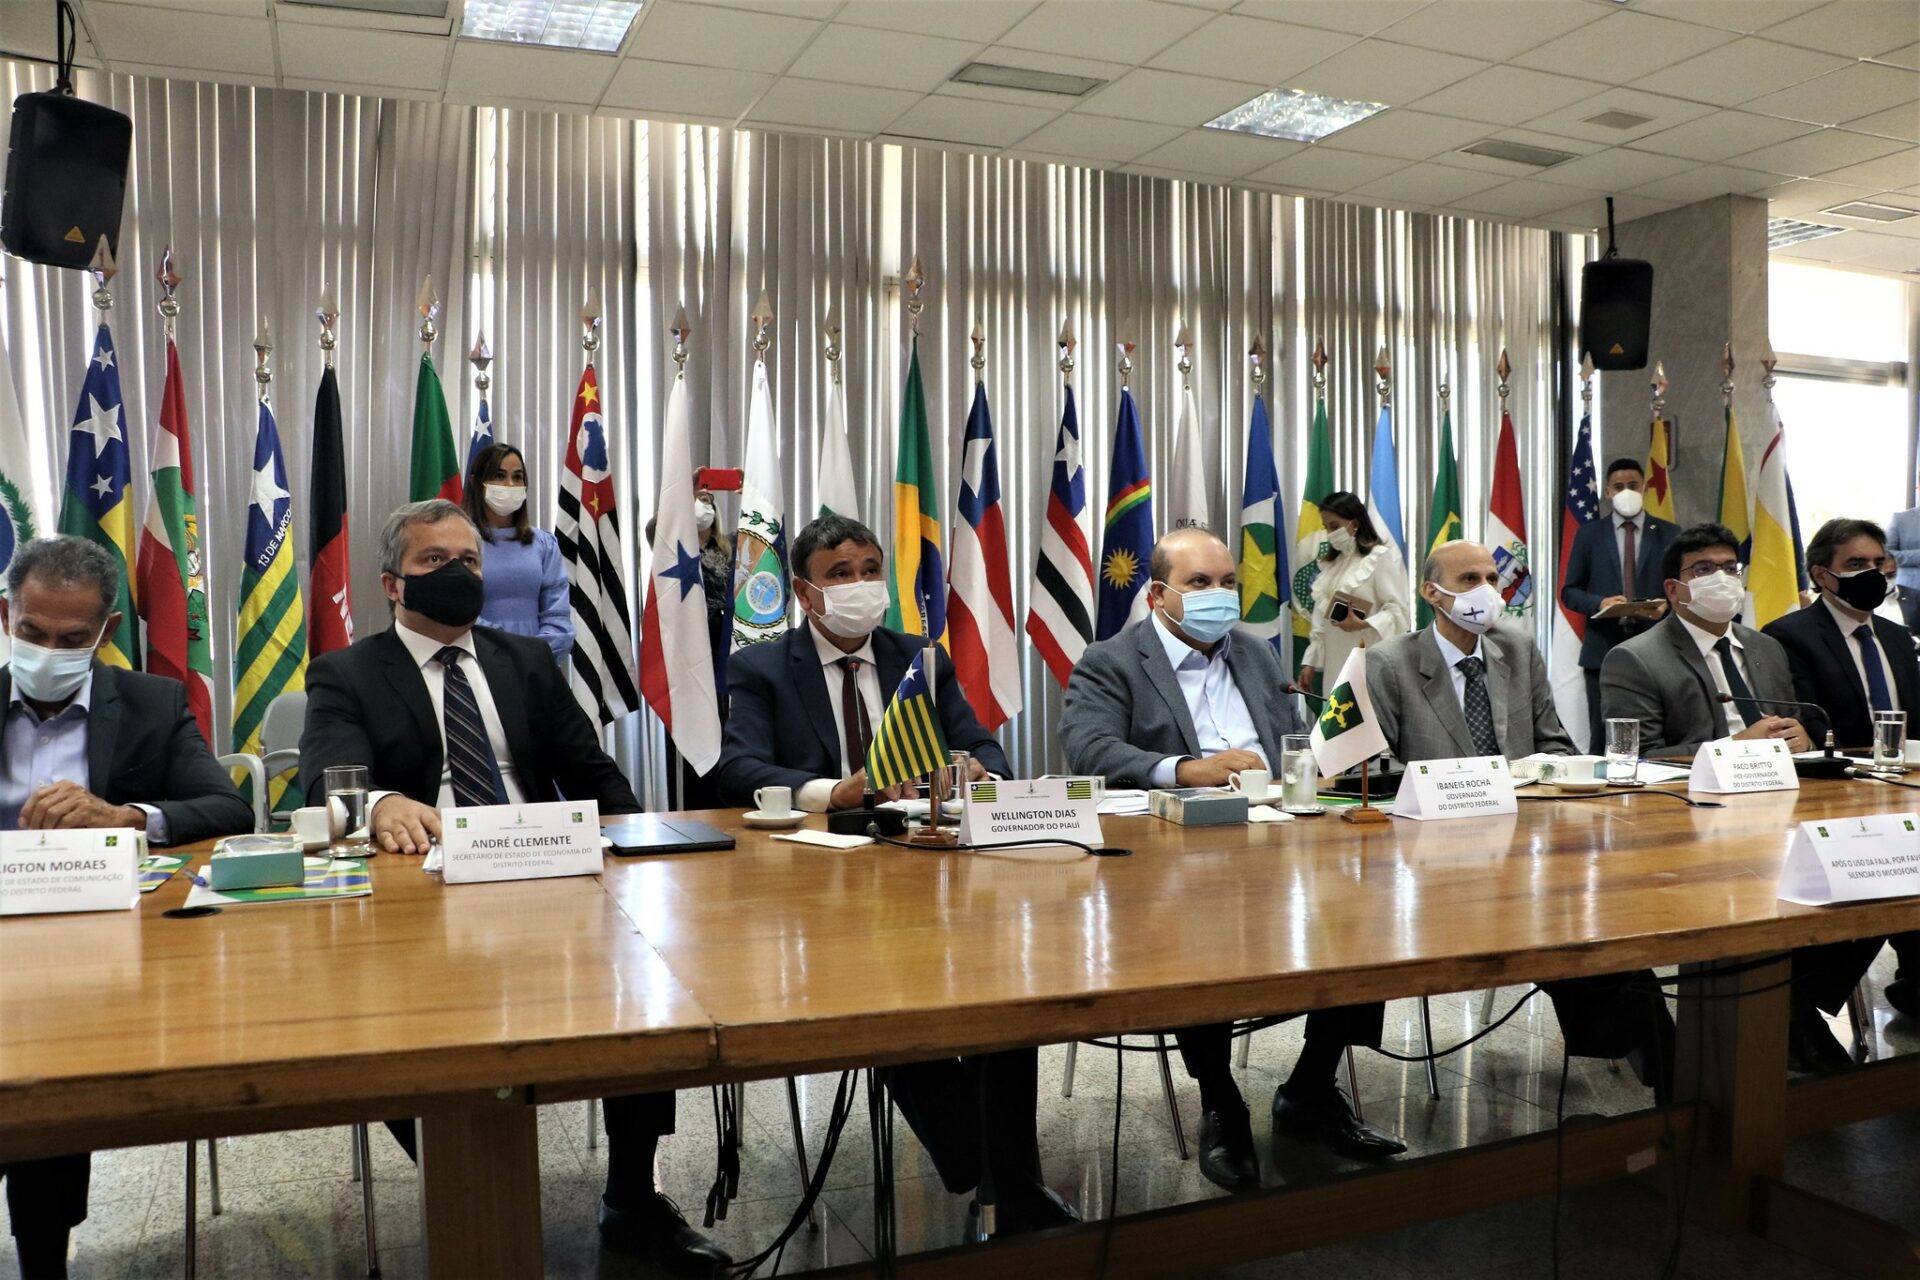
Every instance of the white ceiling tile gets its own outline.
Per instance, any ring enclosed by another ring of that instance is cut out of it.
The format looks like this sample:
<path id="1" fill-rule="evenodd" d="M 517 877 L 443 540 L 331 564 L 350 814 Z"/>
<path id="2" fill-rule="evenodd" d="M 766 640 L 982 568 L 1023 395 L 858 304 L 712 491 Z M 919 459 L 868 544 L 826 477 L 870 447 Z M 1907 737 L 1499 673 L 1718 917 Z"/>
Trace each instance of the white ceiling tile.
<path id="1" fill-rule="evenodd" d="M 1505 65 L 1488 69 L 1419 100 L 1414 105 L 1421 110 L 1444 115 L 1508 125 L 1521 123 L 1600 93 L 1607 85 Z"/>
<path id="2" fill-rule="evenodd" d="M 1219 75 L 1274 86 L 1286 84 L 1292 76 L 1356 43 L 1355 36 L 1234 15 L 1220 15 L 1152 59 L 1153 67 L 1202 75 Z"/>
<path id="3" fill-rule="evenodd" d="M 1564 208 L 1582 195 L 1578 190 L 1541 181 L 1523 179 L 1509 182 L 1486 191 L 1473 194 L 1453 202 L 1456 208 L 1505 218 L 1530 219 Z"/>
<path id="4" fill-rule="evenodd" d="M 1362 198 L 1376 197 L 1426 206 L 1444 205 L 1502 184 L 1505 180 L 1501 176 L 1427 163 L 1411 165 L 1356 188 L 1352 194 Z"/>
<path id="5" fill-rule="evenodd" d="M 652 114 L 670 119 L 703 118 L 737 119 L 775 82 L 772 76 L 754 72 L 715 69 L 629 58 L 621 64 L 601 100 L 602 105 Z"/>
<path id="6" fill-rule="evenodd" d="M 1735 37 L 1717 29 L 1673 21 L 1621 9 L 1513 59 L 1530 68 L 1622 83 L 1729 42 Z"/>
<path id="7" fill-rule="evenodd" d="M 1699 165 L 1673 175 L 1632 188 L 1633 194 L 1684 203 L 1691 203 L 1727 194 L 1748 195 L 1778 184 L 1782 175 L 1719 165 Z"/>
<path id="8" fill-rule="evenodd" d="M 1307 144 L 1223 131 L 1191 130 L 1183 136 L 1141 156 L 1134 162 L 1139 165 L 1169 167 L 1226 179 L 1235 179 L 1267 167 L 1282 157 L 1306 150 Z"/>
<path id="9" fill-rule="evenodd" d="M 964 4 L 954 4 L 944 0 L 851 0 L 833 16 L 836 23 L 888 29 L 949 38 L 992 42 L 1035 9 L 1037 0 L 969 0 Z"/>
<path id="10" fill-rule="evenodd" d="M 821 19 L 831 18 L 841 6 L 841 0 L 699 0 L 699 4 L 790 17 Z M 651 0 L 649 7 L 659 4 L 662 0 Z M 677 5 L 681 0 L 669 0 Z"/>
<path id="11" fill-rule="evenodd" d="M 1607 219 L 1606 195 L 1596 193 L 1588 197 L 1543 217 L 1549 216 L 1559 223 L 1587 231 L 1605 227 Z M 1614 215 L 1617 222 L 1623 223 L 1678 207 L 1679 202 L 1634 195 L 1619 195 L 1614 197 Z"/>
<path id="12" fill-rule="evenodd" d="M 836 23 L 824 29 L 788 68 L 788 74 L 807 78 L 930 92 L 980 53 L 983 44 L 878 29 L 846 26 Z"/>
<path id="13" fill-rule="evenodd" d="M 1631 144 L 1632 148 L 1701 161 L 1716 161 L 1812 132 L 1815 126 L 1737 111 L 1720 111 L 1638 139 Z"/>
<path id="14" fill-rule="evenodd" d="M 1920 149 L 1905 148 L 1880 158 L 1830 171 L 1822 176 L 1829 181 L 1885 191 L 1899 190 L 1920 182 Z"/>
<path id="15" fill-rule="evenodd" d="M 1696 168 L 1693 162 L 1621 148 L 1613 148 L 1556 165 L 1553 170 L 1553 181 L 1573 186 L 1604 190 L 1629 190 L 1659 179 L 1665 178 Z"/>
<path id="16" fill-rule="evenodd" d="M 0 0 L 0 33 L 4 33 L 4 45 L 9 50 L 27 57 L 52 61 L 55 57 L 56 25 L 54 8 L 43 0 Z M 97 65 L 99 56 L 85 27 L 85 15 L 81 14 L 81 28 L 76 37 L 76 62 L 89 66 Z"/>
<path id="17" fill-rule="evenodd" d="M 1791 174 L 1801 177 L 1816 177 L 1906 148 L 1898 141 L 1837 129 L 1824 129 L 1814 133 L 1739 155 L 1733 159 L 1740 166 Z"/>
<path id="18" fill-rule="evenodd" d="M 1636 140 L 1712 113 L 1714 107 L 1629 88 L 1613 88 L 1586 100 L 1526 122 L 1530 128 L 1550 133 L 1618 145 Z M 1588 122 L 1594 117 L 1611 111 L 1623 111 L 1647 117 L 1647 123 L 1623 129 Z"/>
<path id="19" fill-rule="evenodd" d="M 456 40 L 447 80 L 448 91 L 469 95 L 486 93 L 490 87 L 505 95 L 546 101 L 551 111 L 554 103 L 596 104 L 621 61 L 613 56 L 555 49 L 536 49 L 486 41 Z"/>
<path id="20" fill-rule="evenodd" d="M 1910 71 L 1867 63 L 1856 63 L 1807 82 L 1757 98 L 1745 104 L 1746 110 L 1817 124 L 1839 124 L 1905 104 L 1913 109 L 1915 99 L 1920 97 L 1920 78 Z"/>
<path id="21" fill-rule="evenodd" d="M 1640 0 L 1635 7 L 1650 14 L 1740 33 L 1749 33 L 1762 30 L 1815 8 L 1825 0 Z"/>
<path id="22" fill-rule="evenodd" d="M 1367 0 L 1358 3 L 1353 0 L 1243 0 L 1236 11 L 1248 15 L 1359 35 L 1371 35 L 1423 7 L 1430 0 Z"/>
<path id="23" fill-rule="evenodd" d="M 1488 135 L 1492 130 L 1484 123 L 1460 120 L 1403 109 L 1396 109 L 1353 125 L 1330 136 L 1329 140 L 1337 139 L 1338 148 L 1413 160 L 1422 160 L 1451 151 Z"/>
<path id="24" fill-rule="evenodd" d="M 1870 198 L 1876 193 L 1869 190 L 1821 180 L 1800 179 L 1752 193 L 1769 200 L 1771 216 L 1804 217 L 1826 208 L 1853 200 Z"/>
<path id="25" fill-rule="evenodd" d="M 1874 60 L 1881 63 L 1906 67 L 1910 69 L 1920 69 L 1920 41 L 1876 56 Z"/>
<path id="26" fill-rule="evenodd" d="M 788 77 L 775 83 L 748 114 L 751 121 L 807 127 L 842 133 L 871 134 L 883 131 L 918 99 L 919 95 L 903 91 L 816 81 Z"/>
<path id="27" fill-rule="evenodd" d="M 1136 119 L 1195 127 L 1204 123 L 1266 91 L 1266 86 L 1143 68 L 1129 72 L 1110 85 L 1089 95 L 1078 110 L 1087 114 Z"/>
<path id="28" fill-rule="evenodd" d="M 1292 77 L 1292 86 L 1338 97 L 1401 106 L 1488 68 L 1486 62 L 1370 38 Z"/>
<path id="29" fill-rule="evenodd" d="M 1920 142 L 1920 109 L 1909 104 L 1846 122 L 1849 131 L 1867 133 L 1913 142 Z"/>
<path id="30" fill-rule="evenodd" d="M 1605 11 L 1590 5 L 1540 3 L 1536 0 L 1441 0 L 1393 24 L 1379 34 L 1392 41 L 1473 57 L 1503 61 L 1604 17 Z"/>
<path id="31" fill-rule="evenodd" d="M 931 94 L 921 100 L 888 127 L 887 134 L 900 137 L 962 143 L 995 148 L 1015 145 L 1056 116 L 1059 111 Z"/>
<path id="32" fill-rule="evenodd" d="M 311 26 L 282 21 L 276 24 L 282 76 L 323 81 L 346 74 L 367 83 L 417 90 L 443 89 L 448 41 L 429 36 Z"/>
<path id="33" fill-rule="evenodd" d="M 1134 0 L 1105 0 L 1095 5 L 1074 0 L 1046 0 L 1034 12 L 999 37 L 999 43 L 1042 51 L 1065 51 L 1094 58 L 1137 64 L 1147 60 L 1210 19 L 1206 10 Z"/>
<path id="34" fill-rule="evenodd" d="M 1250 175 L 1254 180 L 1292 189 L 1306 189 L 1339 193 L 1383 177 L 1405 166 L 1405 162 L 1399 159 L 1336 149 L 1319 143 Z"/>
<path id="35" fill-rule="evenodd" d="M 702 5 L 681 3 L 650 5 L 642 11 L 642 21 L 627 45 L 628 56 L 735 69 L 780 73 L 821 29 L 820 23 L 794 17 Z"/>
<path id="36" fill-rule="evenodd" d="M 272 76 L 276 70 L 267 19 L 150 8 L 136 5 L 94 2 L 88 5 L 88 24 L 103 56 L 114 63 L 135 62 L 198 70 Z"/>
<path id="37" fill-rule="evenodd" d="M 1760 38 L 1743 38 L 1633 81 L 1634 86 L 1647 90 L 1725 106 L 1742 103 L 1766 91 L 1796 84 L 1849 65 L 1843 58 Z"/>
<path id="38" fill-rule="evenodd" d="M 1133 121 L 1120 122 L 1105 118 L 1068 113 L 1045 125 L 1020 142 L 1021 149 L 1077 157 L 1081 163 L 1120 164 L 1130 161 L 1182 135 L 1186 131 L 1175 126 Z"/>
<path id="39" fill-rule="evenodd" d="M 1851 57 L 1872 58 L 1913 43 L 1919 21 L 1912 0 L 1840 0 L 1767 29 L 1768 38 Z"/>

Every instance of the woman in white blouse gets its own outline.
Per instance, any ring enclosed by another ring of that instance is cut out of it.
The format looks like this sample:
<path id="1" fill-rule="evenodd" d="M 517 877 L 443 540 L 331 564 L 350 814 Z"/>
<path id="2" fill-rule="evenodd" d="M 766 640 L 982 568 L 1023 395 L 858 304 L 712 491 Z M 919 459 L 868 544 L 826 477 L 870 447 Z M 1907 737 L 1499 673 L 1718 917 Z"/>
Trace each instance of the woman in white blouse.
<path id="1" fill-rule="evenodd" d="M 1311 689 L 1317 671 L 1337 676 L 1355 647 L 1374 644 L 1410 629 L 1410 596 L 1406 570 L 1396 547 L 1379 536 L 1363 503 L 1352 493 L 1337 491 L 1324 496 L 1318 504 L 1326 536 L 1319 562 L 1319 573 L 1311 585 L 1311 632 L 1298 682 Z"/>

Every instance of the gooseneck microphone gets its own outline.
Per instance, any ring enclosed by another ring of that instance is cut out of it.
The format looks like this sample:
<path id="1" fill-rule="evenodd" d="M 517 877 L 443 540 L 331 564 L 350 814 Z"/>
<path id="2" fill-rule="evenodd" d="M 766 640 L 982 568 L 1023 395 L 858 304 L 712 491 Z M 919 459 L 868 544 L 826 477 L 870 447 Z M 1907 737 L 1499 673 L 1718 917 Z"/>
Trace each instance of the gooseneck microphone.
<path id="1" fill-rule="evenodd" d="M 1770 707 L 1792 707 L 1817 713 L 1828 726 L 1825 736 L 1823 755 L 1813 760 L 1795 759 L 1796 772 L 1805 777 L 1822 778 L 1837 778 L 1849 776 L 1847 758 L 1838 754 L 1832 729 L 1833 717 L 1819 704 L 1792 699 L 1765 699 L 1721 693 L 1718 700 L 1721 704 L 1744 703 L 1759 709 L 1763 715 L 1777 715 Z"/>
<path id="2" fill-rule="evenodd" d="M 1325 704 L 1328 699 L 1309 690 L 1295 682 L 1290 682 L 1283 688 L 1283 692 L 1298 694 L 1316 703 Z"/>

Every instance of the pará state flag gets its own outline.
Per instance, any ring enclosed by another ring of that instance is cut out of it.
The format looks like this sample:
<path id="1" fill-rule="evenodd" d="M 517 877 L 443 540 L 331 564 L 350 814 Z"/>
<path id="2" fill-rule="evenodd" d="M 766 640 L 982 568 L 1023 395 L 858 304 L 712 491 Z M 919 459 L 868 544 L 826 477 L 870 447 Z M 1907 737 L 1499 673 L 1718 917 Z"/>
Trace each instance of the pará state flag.
<path id="1" fill-rule="evenodd" d="M 1280 505 L 1277 468 L 1265 400 L 1256 394 L 1251 412 L 1240 515 L 1240 542 L 1237 575 L 1243 628 L 1278 646 L 1288 641 L 1287 615 L 1290 592 L 1286 546 L 1281 534 L 1286 519 Z"/>
<path id="2" fill-rule="evenodd" d="M 1531 601 L 1533 586 L 1525 520 L 1524 499 L 1514 427 L 1510 416 L 1503 408 L 1498 439 L 1485 540 L 1499 575 L 1497 586 L 1505 602 L 1507 615 L 1524 614 Z"/>
<path id="3" fill-rule="evenodd" d="M 1375 717 L 1366 681 L 1366 648 L 1356 646 L 1333 681 L 1323 708 L 1311 732 L 1311 748 L 1323 776 L 1334 776 L 1386 750 L 1388 745 Z"/>
<path id="4" fill-rule="evenodd" d="M 734 547 L 733 572 L 734 591 L 731 651 L 778 638 L 787 631 L 789 597 L 783 492 L 768 374 L 764 361 L 754 362 L 743 479 Z"/>
<path id="5" fill-rule="evenodd" d="M 16 552 L 26 541 L 50 533 L 42 486 L 32 468 L 24 417 L 13 381 L 11 366 L 4 341 L 0 339 L 0 599 L 6 595 L 5 574 Z M 4 628 L 0 628 L 0 663 L 8 659 L 11 645 Z"/>
<path id="6" fill-rule="evenodd" d="M 489 397 L 483 393 L 479 399 L 475 422 L 472 426 L 463 474 L 472 482 L 478 483 L 480 479 L 472 475 L 474 466 L 481 454 L 494 443 Z"/>
<path id="7" fill-rule="evenodd" d="M 139 652 L 135 638 L 135 610 L 131 585 L 136 554 L 130 459 L 117 361 L 109 327 L 103 322 L 98 328 L 70 432 L 65 491 L 59 519 L 59 533 L 87 539 L 105 548 L 115 560 L 119 578 L 114 609 L 121 616 L 117 627 L 97 653 L 102 662 L 123 668 L 135 668 Z"/>
<path id="8" fill-rule="evenodd" d="M 1109 638 L 1146 613 L 1146 585 L 1154 537 L 1152 492 L 1139 420 L 1130 390 L 1122 388 L 1109 476 L 1108 497 L 1100 560 L 1096 640 Z"/>
<path id="9" fill-rule="evenodd" d="M 651 572 L 642 613 L 640 688 L 648 704 L 660 719 L 680 754 L 698 775 L 708 773 L 720 756 L 721 736 L 713 652 L 707 627 L 705 597 L 700 561 L 700 540 L 695 518 L 688 399 L 684 373 L 678 373 L 669 391 L 662 437 L 661 490 L 656 512 Z"/>

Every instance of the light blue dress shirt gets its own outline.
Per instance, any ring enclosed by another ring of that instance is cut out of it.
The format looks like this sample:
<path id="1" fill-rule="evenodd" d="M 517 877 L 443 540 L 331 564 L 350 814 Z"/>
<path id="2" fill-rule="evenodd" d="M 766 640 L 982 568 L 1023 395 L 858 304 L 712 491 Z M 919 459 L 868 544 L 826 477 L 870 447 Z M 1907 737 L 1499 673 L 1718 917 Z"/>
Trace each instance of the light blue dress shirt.
<path id="1" fill-rule="evenodd" d="M 22 696 L 17 681 L 11 683 L 0 741 L 4 743 L 4 760 L 0 762 L 0 829 L 19 830 L 21 809 L 35 792 L 57 781 L 69 781 L 91 791 L 88 757 L 90 699 L 93 676 L 89 674 L 69 704 L 44 722 Z M 146 833 L 151 844 L 168 843 L 168 825 L 163 814 L 154 805 L 134 804 L 147 814 Z"/>
<path id="2" fill-rule="evenodd" d="M 1227 659 L 1234 637 L 1224 637 L 1209 654 L 1198 651 L 1173 632 L 1156 611 L 1151 620 L 1171 664 L 1195 728 L 1198 746 L 1202 755 L 1212 755 L 1230 749 L 1248 750 L 1268 764 L 1257 728 L 1246 703 L 1233 678 Z M 1151 788 L 1176 787 L 1178 763 L 1191 757 L 1170 755 L 1156 764 L 1148 780 Z"/>

